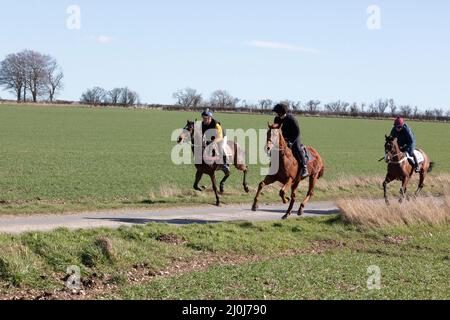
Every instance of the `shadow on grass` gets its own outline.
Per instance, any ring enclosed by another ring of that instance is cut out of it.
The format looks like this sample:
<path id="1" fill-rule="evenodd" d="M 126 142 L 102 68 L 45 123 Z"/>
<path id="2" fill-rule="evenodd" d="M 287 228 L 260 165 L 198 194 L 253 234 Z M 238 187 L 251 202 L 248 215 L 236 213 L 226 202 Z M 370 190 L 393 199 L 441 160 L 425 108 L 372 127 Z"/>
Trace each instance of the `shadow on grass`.
<path id="1" fill-rule="evenodd" d="M 127 205 L 140 205 L 138 204 L 145 205 L 151 205 L 162 204 L 166 204 L 170 203 L 169 201 L 161 200 L 154 200 L 146 199 L 148 200 L 136 201 L 123 201 L 120 203 Z"/>
<path id="2" fill-rule="evenodd" d="M 340 213 L 340 211 L 336 209 L 331 209 L 333 210 L 305 210 L 305 214 L 308 215 L 315 215 L 322 216 L 335 215 Z M 276 213 L 285 214 L 286 212 L 286 210 L 274 209 L 260 209 L 257 211 L 265 212 Z"/>

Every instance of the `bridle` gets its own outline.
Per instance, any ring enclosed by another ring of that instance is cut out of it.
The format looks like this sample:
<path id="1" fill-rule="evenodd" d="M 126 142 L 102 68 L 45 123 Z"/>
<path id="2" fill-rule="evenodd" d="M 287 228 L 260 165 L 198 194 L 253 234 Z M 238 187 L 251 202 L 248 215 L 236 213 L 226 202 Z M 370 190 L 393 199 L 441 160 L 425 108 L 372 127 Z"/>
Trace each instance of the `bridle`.
<path id="1" fill-rule="evenodd" d="M 391 164 L 400 164 L 408 160 L 407 159 L 407 158 L 403 152 L 400 152 L 396 154 L 392 155 L 392 149 L 394 148 L 394 144 L 392 142 L 388 142 L 385 147 L 386 157 L 386 161 Z M 394 158 L 400 159 L 397 161 L 393 161 Z M 390 151 L 386 151 L 388 150 L 387 146 L 390 146 Z"/>
<path id="2" fill-rule="evenodd" d="M 266 143 L 267 146 L 270 142 L 274 147 L 272 149 L 271 147 L 270 154 L 273 151 L 277 151 L 282 153 L 284 155 L 285 152 L 287 148 L 287 146 L 283 147 L 284 148 L 275 147 L 275 144 L 272 140 L 271 136 L 270 139 L 268 136 Z M 278 134 L 280 137 L 281 133 L 279 129 L 269 129 L 269 132 L 271 132 L 271 130 L 278 130 Z M 278 142 L 278 146 L 280 145 Z"/>

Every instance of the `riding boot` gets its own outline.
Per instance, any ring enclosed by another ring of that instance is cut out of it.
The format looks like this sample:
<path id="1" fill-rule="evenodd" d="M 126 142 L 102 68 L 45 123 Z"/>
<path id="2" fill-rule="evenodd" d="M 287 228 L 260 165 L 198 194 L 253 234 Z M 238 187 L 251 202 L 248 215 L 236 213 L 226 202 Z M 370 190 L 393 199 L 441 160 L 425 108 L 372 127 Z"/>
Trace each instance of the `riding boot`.
<path id="1" fill-rule="evenodd" d="M 419 162 L 418 164 L 418 160 L 414 152 L 413 153 L 414 165 L 414 169 L 416 173 L 419 173 L 421 168 L 420 167 Z"/>
<path id="2" fill-rule="evenodd" d="M 226 174 L 224 175 L 228 175 L 230 172 L 230 168 L 228 164 L 227 163 L 227 156 L 225 155 L 223 155 L 223 164 L 222 171 Z"/>
<path id="3" fill-rule="evenodd" d="M 308 172 L 306 156 L 305 157 L 304 151 L 299 142 L 298 142 L 294 145 L 297 161 L 298 159 L 299 168 L 302 168 L 301 175 L 302 178 L 305 178 L 309 176 L 309 172 Z"/>

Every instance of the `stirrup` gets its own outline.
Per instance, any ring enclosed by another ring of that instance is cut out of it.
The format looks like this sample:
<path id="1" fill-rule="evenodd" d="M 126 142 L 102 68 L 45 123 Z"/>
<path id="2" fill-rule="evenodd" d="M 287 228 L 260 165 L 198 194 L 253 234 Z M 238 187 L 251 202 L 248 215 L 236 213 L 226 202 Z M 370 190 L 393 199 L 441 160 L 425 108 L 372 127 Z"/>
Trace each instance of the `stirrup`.
<path id="1" fill-rule="evenodd" d="M 304 178 L 308 177 L 309 175 L 308 168 L 306 167 L 305 166 L 302 170 L 302 172 L 301 177 Z"/>
<path id="2" fill-rule="evenodd" d="M 224 164 L 222 167 L 222 171 L 226 174 L 228 174 L 230 172 L 230 168 L 228 164 Z"/>

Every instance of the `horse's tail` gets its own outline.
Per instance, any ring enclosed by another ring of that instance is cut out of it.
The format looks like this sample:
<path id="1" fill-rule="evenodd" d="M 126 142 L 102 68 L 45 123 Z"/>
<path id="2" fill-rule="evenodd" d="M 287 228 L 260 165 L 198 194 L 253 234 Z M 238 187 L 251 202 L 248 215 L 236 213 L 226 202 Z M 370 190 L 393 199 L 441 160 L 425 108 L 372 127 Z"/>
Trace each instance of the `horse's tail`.
<path id="1" fill-rule="evenodd" d="M 323 177 L 325 172 L 325 167 L 323 164 L 322 167 L 319 173 L 318 178 L 319 179 Z"/>
<path id="2" fill-rule="evenodd" d="M 431 173 L 433 170 L 435 166 L 435 162 L 430 162 L 430 167 L 429 165 L 428 173 Z"/>

